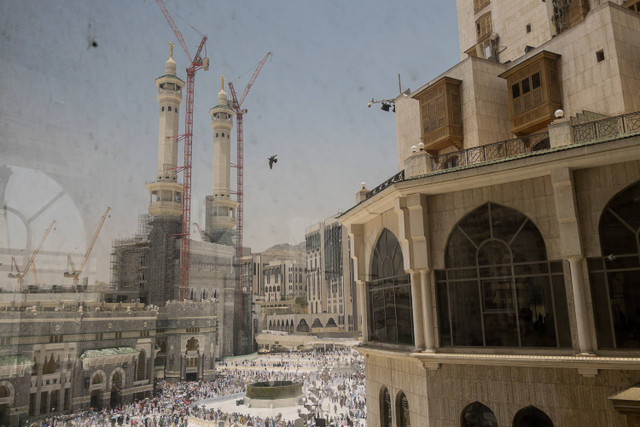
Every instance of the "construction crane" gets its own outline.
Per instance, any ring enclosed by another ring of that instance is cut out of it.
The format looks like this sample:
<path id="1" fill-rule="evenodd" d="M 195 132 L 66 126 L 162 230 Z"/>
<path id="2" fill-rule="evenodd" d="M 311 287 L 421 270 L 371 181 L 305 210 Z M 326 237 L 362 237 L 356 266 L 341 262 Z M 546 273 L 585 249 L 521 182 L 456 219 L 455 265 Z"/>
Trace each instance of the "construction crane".
<path id="1" fill-rule="evenodd" d="M 236 213 L 236 261 L 237 265 L 236 276 L 236 308 L 234 312 L 234 342 L 237 346 L 239 342 L 239 334 L 242 329 L 242 317 L 244 300 L 242 290 L 241 258 L 243 257 L 243 117 L 247 110 L 241 108 L 244 101 L 249 91 L 254 83 L 271 52 L 268 52 L 259 63 L 244 91 L 239 101 L 233 85 L 230 81 L 228 84 L 232 97 L 232 107 L 236 113 L 237 151 L 237 162 L 235 165 L 237 172 L 237 197 L 238 207 Z"/>
<path id="2" fill-rule="evenodd" d="M 36 257 L 43 244 L 56 221 L 54 219 L 44 233 L 38 245 L 32 254 L 23 270 L 20 270 L 14 258 L 12 256 L 12 271 L 15 266 L 16 273 L 11 272 L 7 274 L 9 278 L 17 278 L 19 286 L 19 291 L 22 291 L 24 286 L 24 278 L 25 276 L 33 265 Z"/>
<path id="3" fill-rule="evenodd" d="M 257 78 L 267 59 L 272 53 L 268 52 L 258 65 L 244 91 L 239 101 L 233 85 L 230 81 L 228 84 L 232 97 L 232 107 L 236 113 L 237 133 L 237 162 L 235 165 L 237 172 L 237 193 L 236 191 L 238 205 L 236 219 L 236 229 L 237 233 L 236 246 L 236 257 L 239 263 L 240 259 L 243 255 L 243 117 L 247 110 L 241 108 L 244 101 L 249 91 Z"/>
<path id="4" fill-rule="evenodd" d="M 86 251 L 82 262 L 79 269 L 76 270 L 73 262 L 69 254 L 67 258 L 68 262 L 68 268 L 66 272 L 64 272 L 64 277 L 69 277 L 73 278 L 73 285 L 77 286 L 79 282 L 79 277 L 83 270 L 94 246 L 98 236 L 104 223 L 107 216 L 111 208 L 107 207 L 101 219 L 90 243 Z"/>
<path id="5" fill-rule="evenodd" d="M 206 72 L 209 68 L 209 58 L 199 56 L 208 38 L 204 35 L 193 58 L 190 53 L 180 31 L 169 13 L 163 0 L 156 0 L 157 3 L 182 47 L 190 63 L 186 71 L 187 75 L 186 92 L 184 133 L 179 139 L 184 139 L 184 165 L 176 170 L 183 172 L 182 220 L 180 264 L 181 274 L 181 282 L 179 288 L 179 300 L 183 301 L 189 298 L 190 232 L 191 197 L 192 140 L 195 72 L 203 67 Z"/>

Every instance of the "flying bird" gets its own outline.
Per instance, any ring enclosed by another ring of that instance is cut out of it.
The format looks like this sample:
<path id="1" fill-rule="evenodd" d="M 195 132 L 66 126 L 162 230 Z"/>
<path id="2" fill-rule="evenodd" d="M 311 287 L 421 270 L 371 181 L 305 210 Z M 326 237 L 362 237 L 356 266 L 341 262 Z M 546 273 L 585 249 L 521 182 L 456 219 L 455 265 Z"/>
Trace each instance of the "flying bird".
<path id="1" fill-rule="evenodd" d="M 278 154 L 274 155 L 273 155 L 268 158 L 269 164 L 270 169 L 272 169 L 274 163 L 277 163 L 278 160 L 276 159 L 277 155 Z"/>

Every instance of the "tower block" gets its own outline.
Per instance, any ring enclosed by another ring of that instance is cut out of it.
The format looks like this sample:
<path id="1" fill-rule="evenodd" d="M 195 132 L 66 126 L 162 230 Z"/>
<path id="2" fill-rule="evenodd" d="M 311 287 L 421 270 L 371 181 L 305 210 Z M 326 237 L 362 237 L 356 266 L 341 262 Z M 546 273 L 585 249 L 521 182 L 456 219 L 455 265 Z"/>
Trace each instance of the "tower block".
<path id="1" fill-rule="evenodd" d="M 157 100 L 160 107 L 159 118 L 158 149 L 158 161 L 156 177 L 156 181 L 145 185 L 150 194 L 149 213 L 154 217 L 180 217 L 182 213 L 182 201 L 183 189 L 182 185 L 177 183 L 178 142 L 179 128 L 179 109 L 182 99 L 182 89 L 185 85 L 184 81 L 176 76 L 176 64 L 172 56 L 174 46 L 170 44 L 170 57 L 165 64 L 165 73 L 154 81 L 158 89 Z"/>
<path id="2" fill-rule="evenodd" d="M 230 135 L 233 125 L 233 119 L 236 113 L 229 107 L 227 95 L 222 87 L 218 95 L 217 105 L 210 109 L 211 125 L 213 132 L 213 194 L 206 197 L 206 222 L 205 233 L 213 243 L 228 245 L 233 245 L 232 231 L 236 224 L 236 211 L 238 203 L 230 199 Z"/>

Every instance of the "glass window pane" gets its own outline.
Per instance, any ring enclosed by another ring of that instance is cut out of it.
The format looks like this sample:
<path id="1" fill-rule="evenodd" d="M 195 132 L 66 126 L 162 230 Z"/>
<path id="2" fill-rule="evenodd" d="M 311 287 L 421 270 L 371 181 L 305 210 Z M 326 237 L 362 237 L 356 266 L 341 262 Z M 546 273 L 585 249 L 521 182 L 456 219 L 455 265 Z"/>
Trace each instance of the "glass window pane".
<path id="1" fill-rule="evenodd" d="M 513 236 L 526 219 L 524 215 L 517 211 L 506 207 L 494 204 L 491 204 L 491 222 L 493 235 L 492 236 L 493 238 L 500 239 L 506 242 L 510 242 Z"/>
<path id="2" fill-rule="evenodd" d="M 483 311 L 496 311 L 513 310 L 514 308 L 512 284 L 510 279 L 500 281 L 496 280 L 492 281 L 485 281 L 481 282 L 482 286 L 483 302 Z"/>
<path id="3" fill-rule="evenodd" d="M 540 74 L 538 73 L 534 73 L 531 78 L 532 88 L 535 89 L 541 86 L 540 78 Z"/>
<path id="4" fill-rule="evenodd" d="M 395 296 L 397 319 L 397 326 L 398 342 L 406 344 L 413 344 L 413 331 L 410 288 L 406 286 L 395 288 Z"/>
<path id="5" fill-rule="evenodd" d="M 490 233 L 489 212 L 489 205 L 486 204 L 481 207 L 476 209 L 470 213 L 460 222 L 459 227 L 470 237 L 477 247 L 484 241 L 491 237 Z"/>
<path id="6" fill-rule="evenodd" d="M 502 242 L 495 240 L 491 240 L 480 247 L 478 251 L 478 265 L 511 265 L 511 255 L 508 246 Z"/>
<path id="7" fill-rule="evenodd" d="M 638 248 L 635 233 L 630 230 L 623 222 L 610 211 L 606 210 L 603 214 L 600 221 L 599 228 L 602 252 L 603 256 L 607 256 L 611 254 L 617 255 L 626 254 L 633 254 L 638 253 Z"/>
<path id="8" fill-rule="evenodd" d="M 630 271 L 610 273 L 607 275 L 608 279 L 611 307 L 611 311 L 613 318 L 616 341 L 616 348 L 640 348 L 640 285 L 640 270 Z"/>
<path id="9" fill-rule="evenodd" d="M 542 236 L 536 226 L 530 221 L 528 220 L 513 241 L 510 246 L 513 256 L 513 261 L 517 263 L 521 262 L 538 261 L 547 261 L 546 248 Z"/>
<path id="10" fill-rule="evenodd" d="M 542 276 L 522 279 L 516 282 L 516 287 L 518 307 L 518 314 L 521 343 L 522 346 L 536 347 L 543 347 L 556 346 L 555 320 L 553 314 L 552 296 L 551 296 L 548 276 Z"/>
<path id="11" fill-rule="evenodd" d="M 512 85 L 512 98 L 514 98 L 514 99 L 520 96 L 520 88 L 518 83 Z"/>
<path id="12" fill-rule="evenodd" d="M 518 340 L 515 313 L 485 313 L 484 317 L 486 346 L 509 346 L 518 347 Z"/>
<path id="13" fill-rule="evenodd" d="M 449 313 L 447 287 L 446 283 L 442 282 L 438 282 L 436 288 L 436 295 L 438 319 L 438 327 L 440 334 L 440 346 L 448 346 L 452 345 L 451 339 L 449 317 Z"/>
<path id="14" fill-rule="evenodd" d="M 617 215 L 633 229 L 637 231 L 640 227 L 640 183 L 636 183 L 616 196 L 609 206 Z"/>
<path id="15" fill-rule="evenodd" d="M 380 290 L 381 291 L 373 291 L 370 293 L 371 297 L 370 301 L 371 325 L 370 339 L 374 341 L 386 341 L 386 324 L 384 308 L 384 291 Z"/>
<path id="16" fill-rule="evenodd" d="M 552 288 L 554 303 L 558 341 L 560 347 L 570 348 L 572 345 L 571 332 L 569 324 L 568 306 L 566 296 L 566 290 L 564 276 L 560 275 L 552 276 Z"/>
<path id="17" fill-rule="evenodd" d="M 593 304 L 594 316 L 598 346 L 600 349 L 610 349 L 614 347 L 610 314 L 610 306 L 608 303 L 608 297 L 604 273 L 590 273 L 590 284 L 592 301 L 600 301 L 600 304 Z"/>
<path id="18" fill-rule="evenodd" d="M 530 83 L 528 78 L 521 80 L 522 93 L 525 94 L 529 92 L 530 90 Z"/>
<path id="19" fill-rule="evenodd" d="M 471 242 L 461 231 L 456 228 L 453 232 L 449 240 L 446 251 L 446 256 L 445 260 L 447 268 L 466 267 L 476 265 L 476 249 Z"/>
<path id="20" fill-rule="evenodd" d="M 478 285 L 476 281 L 465 282 L 452 284 L 449 288 L 450 296 L 453 333 L 453 341 L 454 345 L 467 346 L 483 346 L 480 312 L 480 305 L 478 289 Z"/>

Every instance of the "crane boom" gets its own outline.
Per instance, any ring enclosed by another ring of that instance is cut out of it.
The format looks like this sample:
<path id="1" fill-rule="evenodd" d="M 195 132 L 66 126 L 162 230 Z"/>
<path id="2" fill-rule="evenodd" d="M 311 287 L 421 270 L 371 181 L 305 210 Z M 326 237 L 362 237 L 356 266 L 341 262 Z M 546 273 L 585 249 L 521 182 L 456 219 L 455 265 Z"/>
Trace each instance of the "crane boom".
<path id="1" fill-rule="evenodd" d="M 9 273 L 8 276 L 10 278 L 18 278 L 19 290 L 22 291 L 24 283 L 24 278 L 33 264 L 37 255 L 48 235 L 56 221 L 53 220 L 41 238 L 39 243 L 29 259 L 24 269 L 20 271 L 14 259 L 13 262 L 17 270 L 16 274 Z"/>
<path id="2" fill-rule="evenodd" d="M 68 256 L 68 261 L 71 271 L 65 272 L 63 277 L 72 277 L 74 285 L 77 285 L 79 281 L 79 277 L 82 272 L 95 244 L 95 243 L 103 225 L 108 214 L 111 208 L 107 207 L 100 221 L 96 230 L 88 247 L 86 251 L 82 262 L 78 270 L 76 270 L 70 256 Z"/>
<path id="3" fill-rule="evenodd" d="M 237 236 L 236 241 L 236 261 L 237 265 L 236 276 L 236 307 L 234 315 L 234 333 L 236 334 L 234 341 L 237 345 L 240 341 L 238 336 L 242 328 L 242 314 L 244 311 L 244 299 L 242 293 L 241 259 L 243 256 L 243 117 L 247 110 L 240 109 L 243 102 L 265 63 L 271 52 L 268 52 L 258 65 L 244 91 L 239 102 L 232 82 L 228 83 L 232 98 L 232 107 L 236 113 L 237 133 L 237 161 L 235 166 L 237 171 L 237 193 L 236 191 L 238 206 L 236 213 L 237 222 L 236 225 Z"/>
<path id="4" fill-rule="evenodd" d="M 194 62 L 193 61 L 188 49 L 185 41 L 182 35 L 170 14 L 169 13 L 163 0 L 156 0 L 156 2 L 160 8 L 162 12 L 169 24 L 177 38 L 188 58 L 190 63 Z"/>

